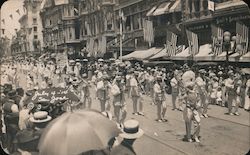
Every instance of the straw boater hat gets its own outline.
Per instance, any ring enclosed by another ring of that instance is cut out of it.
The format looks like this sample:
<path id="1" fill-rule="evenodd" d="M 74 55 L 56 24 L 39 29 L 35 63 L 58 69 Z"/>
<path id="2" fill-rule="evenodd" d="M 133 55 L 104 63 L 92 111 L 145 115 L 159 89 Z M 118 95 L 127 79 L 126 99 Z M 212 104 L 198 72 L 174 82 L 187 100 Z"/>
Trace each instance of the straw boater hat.
<path id="1" fill-rule="evenodd" d="M 121 137 L 127 139 L 135 139 L 139 138 L 144 134 L 143 130 L 139 128 L 139 122 L 135 120 L 131 119 L 133 120 L 127 120 L 124 124 L 123 133 L 120 134 Z"/>
<path id="2" fill-rule="evenodd" d="M 40 112 L 35 112 L 31 118 L 30 119 L 31 122 L 34 123 L 43 123 L 48 122 L 53 118 L 47 114 L 49 113 L 45 111 L 38 111 Z"/>

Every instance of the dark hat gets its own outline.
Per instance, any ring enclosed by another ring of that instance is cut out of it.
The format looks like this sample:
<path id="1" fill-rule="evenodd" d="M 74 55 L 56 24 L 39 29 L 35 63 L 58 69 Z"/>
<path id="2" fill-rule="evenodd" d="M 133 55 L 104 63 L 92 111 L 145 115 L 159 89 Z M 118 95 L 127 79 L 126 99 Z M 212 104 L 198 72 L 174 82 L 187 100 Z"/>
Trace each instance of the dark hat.
<path id="1" fill-rule="evenodd" d="M 3 88 L 4 86 L 4 92 L 8 93 L 8 92 L 12 90 L 12 85 L 10 84 L 4 84 Z"/>
<path id="2" fill-rule="evenodd" d="M 12 91 L 9 91 L 8 95 L 9 97 L 13 97 L 16 96 L 16 91 L 14 90 L 10 90 Z"/>

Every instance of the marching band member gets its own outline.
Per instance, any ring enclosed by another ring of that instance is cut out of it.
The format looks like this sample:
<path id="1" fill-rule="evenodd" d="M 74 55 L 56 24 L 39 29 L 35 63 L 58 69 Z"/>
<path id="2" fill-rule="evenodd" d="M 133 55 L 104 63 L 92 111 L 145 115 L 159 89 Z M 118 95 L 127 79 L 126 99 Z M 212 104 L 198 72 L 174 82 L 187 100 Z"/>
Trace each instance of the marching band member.
<path id="1" fill-rule="evenodd" d="M 172 95 L 172 99 L 173 109 L 171 110 L 176 110 L 177 109 L 176 105 L 176 101 L 179 93 L 178 83 L 177 78 L 177 74 L 174 74 L 174 77 L 171 79 L 170 84 L 172 89 L 171 93 Z"/>
<path id="2" fill-rule="evenodd" d="M 91 85 L 90 84 L 87 80 L 88 77 L 87 74 L 83 74 L 82 77 L 83 77 L 82 82 L 82 91 L 83 93 L 81 97 L 83 98 L 83 108 L 89 107 L 88 108 L 89 110 L 91 107 L 92 102 L 90 94 L 90 89 Z M 87 102 L 88 106 L 86 106 L 86 104 Z"/>
<path id="3" fill-rule="evenodd" d="M 135 71 L 130 80 L 131 91 L 131 95 L 133 103 L 133 115 L 140 115 L 144 116 L 144 113 L 142 112 L 143 108 L 143 104 L 141 100 L 142 90 L 142 88 L 141 88 L 137 78 L 138 78 L 139 74 L 139 73 Z M 138 102 L 139 104 L 139 111 L 138 108 Z"/>
<path id="4" fill-rule="evenodd" d="M 208 117 L 207 112 L 208 103 L 206 99 L 207 97 L 206 87 L 206 83 L 203 78 L 202 75 L 204 75 L 206 71 L 204 70 L 199 70 L 199 71 L 198 75 L 196 79 L 196 83 L 200 99 L 202 109 L 201 107 L 200 110 L 199 109 L 201 117 L 205 117 L 206 118 Z"/>
<path id="5" fill-rule="evenodd" d="M 111 85 L 108 80 L 109 79 L 108 75 L 104 74 L 103 74 L 101 79 L 97 84 L 97 98 L 99 99 L 100 103 L 101 112 L 103 112 L 107 110 L 108 111 L 110 110 L 109 103 L 108 103 L 110 99 L 109 93 L 111 86 Z"/>
<path id="6" fill-rule="evenodd" d="M 165 99 L 166 101 L 165 93 L 165 89 L 163 83 L 162 78 L 161 76 L 157 76 L 156 79 L 156 83 L 154 85 L 155 100 L 157 107 L 157 121 L 160 122 L 165 122 L 168 120 L 164 119 L 165 115 L 167 108 L 166 110 Z"/>
<path id="7" fill-rule="evenodd" d="M 234 74 L 232 70 L 231 69 L 228 73 L 229 77 L 230 78 L 226 79 L 225 84 L 227 91 L 227 99 L 228 109 L 228 113 L 229 115 L 233 115 L 232 110 L 232 106 L 233 102 L 236 98 L 236 92 L 234 88 Z"/>
<path id="8" fill-rule="evenodd" d="M 117 75 L 114 80 L 113 84 L 111 88 L 111 92 L 113 96 L 114 116 L 115 114 L 116 120 L 116 121 L 119 125 L 120 128 L 122 128 L 127 114 L 126 108 L 125 97 L 125 87 L 124 82 L 121 77 L 120 75 Z"/>
<path id="9" fill-rule="evenodd" d="M 183 113 L 183 117 L 185 122 L 186 130 L 186 139 L 188 142 L 192 142 L 193 141 L 191 135 L 191 128 L 193 122 L 194 124 L 194 129 L 193 138 L 196 142 L 200 142 L 199 138 L 200 128 L 200 117 L 198 111 L 199 107 L 200 108 L 198 103 L 199 101 L 199 97 L 197 89 L 195 88 L 195 84 L 191 82 L 188 84 L 186 86 L 186 93 L 184 97 L 185 103 L 186 101 L 186 106 L 184 109 Z"/>

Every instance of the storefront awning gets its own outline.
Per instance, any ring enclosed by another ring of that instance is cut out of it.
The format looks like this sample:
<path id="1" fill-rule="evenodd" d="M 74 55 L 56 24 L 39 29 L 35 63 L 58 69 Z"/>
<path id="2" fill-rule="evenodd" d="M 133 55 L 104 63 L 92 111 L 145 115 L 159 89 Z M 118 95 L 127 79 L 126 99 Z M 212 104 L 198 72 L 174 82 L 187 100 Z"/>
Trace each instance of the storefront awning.
<path id="1" fill-rule="evenodd" d="M 141 50 L 135 51 L 129 54 L 122 57 L 123 60 L 144 60 L 154 55 L 163 49 L 159 48 L 156 48 L 155 47 L 145 50 Z"/>
<path id="2" fill-rule="evenodd" d="M 173 64 L 173 62 L 171 61 L 143 61 L 144 65 L 150 65 L 148 66 L 152 65 L 150 66 L 159 65 Z"/>
<path id="3" fill-rule="evenodd" d="M 54 0 L 55 5 L 59 5 L 68 4 L 69 2 L 69 0 Z"/>
<path id="4" fill-rule="evenodd" d="M 169 10 L 169 12 L 176 12 L 181 11 L 181 0 L 176 0 L 174 4 L 173 4 Z"/>
<path id="5" fill-rule="evenodd" d="M 156 10 L 157 6 L 155 6 L 149 10 L 146 15 L 147 16 L 152 16 L 154 11 Z"/>
<path id="6" fill-rule="evenodd" d="M 207 61 L 212 60 L 212 59 L 214 55 L 212 52 L 212 45 L 210 44 L 206 44 L 199 47 L 199 53 L 194 56 L 194 60 L 201 61 Z"/>
<path id="7" fill-rule="evenodd" d="M 163 48 L 163 49 L 154 55 L 150 58 L 149 57 L 150 60 L 155 59 L 161 58 L 167 56 L 167 53 L 166 48 Z"/>
<path id="8" fill-rule="evenodd" d="M 232 62 L 239 61 L 240 55 L 239 53 L 233 53 L 233 54 L 229 56 L 229 61 L 234 61 Z"/>
<path id="9" fill-rule="evenodd" d="M 245 55 L 241 56 L 239 60 L 241 62 L 250 62 L 250 51 L 248 51 Z"/>
<path id="10" fill-rule="evenodd" d="M 248 7 L 246 3 L 242 0 L 240 1 L 230 1 L 222 3 L 218 3 L 215 8 L 215 10 L 219 10 L 226 9 L 231 7 L 244 6 Z"/>
<path id="11" fill-rule="evenodd" d="M 186 49 L 182 51 L 183 52 L 176 54 L 175 56 L 169 57 L 173 60 L 187 60 L 189 56 L 190 58 L 191 54 L 189 52 L 189 48 L 186 48 Z"/>
<path id="12" fill-rule="evenodd" d="M 172 3 L 170 2 L 165 2 L 160 5 L 159 6 L 153 13 L 154 16 L 156 16 L 164 14 L 166 11 L 167 13 L 169 9 L 169 5 Z"/>

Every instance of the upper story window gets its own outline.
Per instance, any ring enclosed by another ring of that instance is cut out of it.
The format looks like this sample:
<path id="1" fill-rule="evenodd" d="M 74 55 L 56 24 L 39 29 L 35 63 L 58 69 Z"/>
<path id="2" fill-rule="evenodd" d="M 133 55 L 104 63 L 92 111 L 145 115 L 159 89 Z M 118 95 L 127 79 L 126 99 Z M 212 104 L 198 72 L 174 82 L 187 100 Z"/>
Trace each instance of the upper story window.
<path id="1" fill-rule="evenodd" d="M 37 26 L 33 27 L 34 32 L 37 32 L 37 27 L 35 27 Z"/>
<path id="2" fill-rule="evenodd" d="M 33 18 L 33 24 L 37 24 L 37 18 Z"/>

